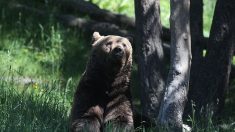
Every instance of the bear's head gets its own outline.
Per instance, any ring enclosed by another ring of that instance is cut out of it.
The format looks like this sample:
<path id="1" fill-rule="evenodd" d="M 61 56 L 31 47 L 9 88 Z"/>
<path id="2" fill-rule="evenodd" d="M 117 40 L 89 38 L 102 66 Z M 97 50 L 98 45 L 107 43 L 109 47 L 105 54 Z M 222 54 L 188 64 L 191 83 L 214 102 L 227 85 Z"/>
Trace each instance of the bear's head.
<path id="1" fill-rule="evenodd" d="M 104 67 L 108 66 L 108 68 L 111 67 L 115 67 L 120 70 L 120 68 L 123 68 L 128 65 L 132 66 L 132 47 L 130 42 L 130 38 L 123 37 L 119 36 L 111 35 L 105 36 L 101 36 L 98 32 L 94 32 L 93 34 L 92 41 L 92 58 L 95 59 L 94 61 L 100 64 L 103 64 Z"/>

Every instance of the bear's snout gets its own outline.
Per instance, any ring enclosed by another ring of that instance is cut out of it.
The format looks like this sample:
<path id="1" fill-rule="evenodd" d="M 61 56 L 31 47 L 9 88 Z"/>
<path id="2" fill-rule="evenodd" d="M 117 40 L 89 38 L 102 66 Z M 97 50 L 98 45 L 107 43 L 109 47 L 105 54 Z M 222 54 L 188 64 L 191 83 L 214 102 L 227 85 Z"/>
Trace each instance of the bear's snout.
<path id="1" fill-rule="evenodd" d="M 122 58 L 124 54 L 124 49 L 120 46 L 118 46 L 114 48 L 112 52 L 113 56 L 120 59 L 121 58 Z"/>

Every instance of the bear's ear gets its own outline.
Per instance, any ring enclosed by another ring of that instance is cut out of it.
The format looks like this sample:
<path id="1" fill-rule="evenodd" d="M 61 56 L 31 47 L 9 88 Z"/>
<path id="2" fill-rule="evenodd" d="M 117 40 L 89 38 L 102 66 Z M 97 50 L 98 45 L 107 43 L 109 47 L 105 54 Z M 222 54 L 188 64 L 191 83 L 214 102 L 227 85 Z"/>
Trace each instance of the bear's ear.
<path id="1" fill-rule="evenodd" d="M 100 38 L 101 38 L 101 34 L 100 36 L 99 32 L 94 32 L 92 38 L 92 44 Z"/>

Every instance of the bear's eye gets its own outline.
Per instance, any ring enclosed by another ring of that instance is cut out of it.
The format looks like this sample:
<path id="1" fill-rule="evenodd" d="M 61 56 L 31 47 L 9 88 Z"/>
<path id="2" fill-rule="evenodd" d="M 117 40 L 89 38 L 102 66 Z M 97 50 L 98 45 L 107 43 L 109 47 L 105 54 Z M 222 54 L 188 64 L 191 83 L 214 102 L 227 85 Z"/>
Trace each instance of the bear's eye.
<path id="1" fill-rule="evenodd" d="M 110 42 L 106 43 L 106 46 L 110 46 L 112 43 L 113 42 Z"/>
<path id="2" fill-rule="evenodd" d="M 126 47 L 126 45 L 127 44 L 123 43 L 123 47 Z"/>

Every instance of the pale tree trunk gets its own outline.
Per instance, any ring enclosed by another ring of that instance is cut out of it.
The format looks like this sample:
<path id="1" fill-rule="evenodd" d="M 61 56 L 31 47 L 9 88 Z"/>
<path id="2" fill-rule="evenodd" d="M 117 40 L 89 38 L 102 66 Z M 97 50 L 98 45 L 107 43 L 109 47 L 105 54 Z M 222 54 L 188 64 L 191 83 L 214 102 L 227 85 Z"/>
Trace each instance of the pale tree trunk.
<path id="1" fill-rule="evenodd" d="M 182 116 L 184 111 L 184 107 L 187 100 L 187 95 L 189 83 L 190 74 L 191 58 L 191 47 L 190 24 L 190 14 L 189 16 L 190 0 L 170 0 L 171 10 L 170 22 L 171 34 L 171 59 L 170 70 L 168 75 L 164 97 L 159 114 L 158 121 L 155 123 L 160 123 L 162 126 L 167 127 L 172 131 L 182 131 L 182 124 L 183 126 Z"/>
<path id="2" fill-rule="evenodd" d="M 223 108 L 225 96 L 225 92 L 228 86 L 229 78 L 231 67 L 231 63 L 235 38 L 234 39 L 235 30 L 231 28 L 235 23 L 234 19 L 235 19 L 234 11 L 235 9 L 235 0 L 218 0 L 216 4 L 214 16 L 212 26 L 210 33 L 209 42 L 205 59 L 200 72 L 200 78 L 197 79 L 193 87 L 197 88 L 198 94 L 192 99 L 195 101 L 197 113 L 200 114 L 201 108 L 206 108 L 207 111 L 202 111 L 206 114 L 208 114 L 208 110 L 215 114 L 219 114 Z"/>
<path id="3" fill-rule="evenodd" d="M 164 55 L 163 51 L 161 38 L 162 28 L 160 20 L 160 11 L 159 0 L 135 0 L 135 4 L 136 26 L 136 47 L 137 57 L 139 76 L 141 87 L 141 100 L 142 110 L 143 114 L 151 119 L 156 119 L 158 114 L 160 103 L 162 99 L 164 84 L 163 74 L 164 72 L 163 67 Z"/>

